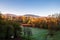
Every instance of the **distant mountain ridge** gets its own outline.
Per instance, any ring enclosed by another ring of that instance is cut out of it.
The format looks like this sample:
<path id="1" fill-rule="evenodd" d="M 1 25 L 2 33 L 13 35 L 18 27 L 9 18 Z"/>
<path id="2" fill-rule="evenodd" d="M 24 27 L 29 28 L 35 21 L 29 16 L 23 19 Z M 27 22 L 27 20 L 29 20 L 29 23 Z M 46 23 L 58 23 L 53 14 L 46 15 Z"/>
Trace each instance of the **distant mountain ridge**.
<path id="1" fill-rule="evenodd" d="M 37 18 L 41 16 L 30 14 L 26 14 L 21 16 L 31 17 L 36 17 Z M 3 15 L 15 17 L 18 15 L 11 14 L 5 14 Z M 20 16 L 22 15 L 19 15 Z"/>
<path id="2" fill-rule="evenodd" d="M 16 17 L 16 15 L 12 14 L 5 14 L 3 15 L 10 16 Z"/>
<path id="3" fill-rule="evenodd" d="M 41 17 L 36 15 L 30 14 L 26 14 L 23 16 L 30 17 L 30 16 L 33 17 Z"/>

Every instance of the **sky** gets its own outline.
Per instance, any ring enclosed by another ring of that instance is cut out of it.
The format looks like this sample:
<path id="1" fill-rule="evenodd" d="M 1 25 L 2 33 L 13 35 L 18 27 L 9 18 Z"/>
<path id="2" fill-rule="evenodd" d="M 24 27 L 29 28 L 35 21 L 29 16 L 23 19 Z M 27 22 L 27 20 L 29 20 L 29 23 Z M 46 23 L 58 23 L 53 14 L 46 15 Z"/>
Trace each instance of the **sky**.
<path id="1" fill-rule="evenodd" d="M 4 14 L 8 13 L 12 14 L 21 15 L 28 14 L 32 14 L 36 15 L 43 16 L 51 15 L 56 13 L 60 13 L 60 0 L 0 0 L 0 11 Z"/>

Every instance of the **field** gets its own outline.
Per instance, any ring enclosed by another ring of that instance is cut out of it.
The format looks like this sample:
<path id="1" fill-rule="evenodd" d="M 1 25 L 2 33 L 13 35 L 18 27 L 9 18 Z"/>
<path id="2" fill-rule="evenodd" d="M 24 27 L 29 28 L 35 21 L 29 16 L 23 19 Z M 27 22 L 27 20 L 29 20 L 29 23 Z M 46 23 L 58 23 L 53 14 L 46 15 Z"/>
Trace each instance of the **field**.
<path id="1" fill-rule="evenodd" d="M 54 32 L 54 36 L 50 37 L 50 35 L 48 35 L 48 33 L 49 31 L 45 29 L 39 29 L 39 28 L 31 28 L 31 27 L 25 27 L 25 30 L 27 30 L 27 29 L 30 30 L 31 33 L 33 33 L 31 35 L 28 35 L 29 34 L 25 35 L 25 38 L 28 38 L 30 36 L 30 38 L 31 40 L 60 40 L 59 36 L 60 37 L 60 32 L 58 31 L 57 32 Z M 25 32 L 28 33 L 28 31 Z M 24 28 L 23 29 L 24 29 Z M 48 36 L 47 35 L 48 35 Z"/>

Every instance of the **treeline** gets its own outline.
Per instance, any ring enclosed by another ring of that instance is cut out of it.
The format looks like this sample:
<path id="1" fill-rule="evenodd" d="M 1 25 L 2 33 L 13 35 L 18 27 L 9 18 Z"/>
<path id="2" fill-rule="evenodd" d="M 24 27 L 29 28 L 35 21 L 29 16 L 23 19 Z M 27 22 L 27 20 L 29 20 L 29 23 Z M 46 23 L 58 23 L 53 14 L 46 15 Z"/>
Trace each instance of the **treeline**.
<path id="1" fill-rule="evenodd" d="M 21 21 L 23 25 L 24 24 L 31 24 L 31 27 L 35 27 L 45 29 L 58 30 L 60 30 L 60 16 L 54 17 L 53 16 L 49 17 L 50 16 L 46 17 L 38 17 L 40 18 L 29 17 L 23 16 Z"/>
<path id="2" fill-rule="evenodd" d="M 15 20 L 13 19 L 15 18 L 10 17 L 11 20 L 12 18 L 12 21 L 15 21 L 19 22 L 21 24 L 31 24 L 31 27 L 43 28 L 46 29 L 59 30 L 60 28 L 60 14 L 57 14 L 53 15 L 45 17 L 38 17 L 40 18 L 36 17 L 28 16 L 29 17 L 23 16 L 17 16 L 15 19 Z"/>
<path id="3" fill-rule="evenodd" d="M 22 28 L 20 27 L 20 23 L 16 21 L 6 20 L 5 21 L 2 17 L 1 18 L 2 14 L 0 14 L 0 40 L 15 40 L 17 38 L 20 40 L 22 40 L 22 36 L 21 38 L 22 33 L 20 32 L 22 32 Z"/>

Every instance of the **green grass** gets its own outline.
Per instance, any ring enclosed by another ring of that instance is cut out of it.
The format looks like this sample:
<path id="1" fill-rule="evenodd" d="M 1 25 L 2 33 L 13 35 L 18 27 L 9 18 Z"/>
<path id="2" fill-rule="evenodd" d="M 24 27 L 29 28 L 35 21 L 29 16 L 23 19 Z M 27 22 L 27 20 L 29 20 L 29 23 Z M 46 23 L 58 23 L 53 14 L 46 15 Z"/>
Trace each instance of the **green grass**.
<path id="1" fill-rule="evenodd" d="M 60 31 L 56 32 L 55 33 L 53 37 L 50 37 L 46 38 L 49 31 L 45 29 L 42 29 L 34 28 L 28 27 L 30 28 L 32 32 L 32 36 L 29 38 L 32 40 L 60 40 Z M 27 35 L 26 38 L 28 38 Z"/>

